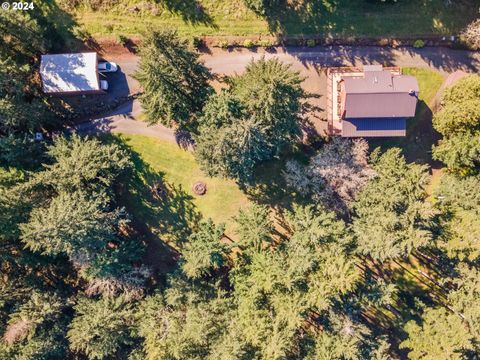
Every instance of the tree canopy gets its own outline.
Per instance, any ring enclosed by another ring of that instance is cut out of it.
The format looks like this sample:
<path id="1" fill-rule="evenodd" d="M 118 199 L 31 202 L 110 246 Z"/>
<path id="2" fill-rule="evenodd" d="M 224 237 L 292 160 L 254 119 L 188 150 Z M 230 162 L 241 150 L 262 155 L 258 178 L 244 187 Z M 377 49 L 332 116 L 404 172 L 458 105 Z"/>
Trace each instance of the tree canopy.
<path id="1" fill-rule="evenodd" d="M 470 75 L 460 80 L 451 87 L 446 89 L 442 99 L 443 108 L 434 117 L 433 122 L 434 128 L 443 135 L 443 139 L 433 148 L 433 154 L 434 158 L 445 163 L 450 170 L 460 173 L 471 171 L 477 167 L 480 157 L 480 76 L 476 75 Z"/>
<path id="2" fill-rule="evenodd" d="M 391 149 L 381 155 L 376 151 L 371 156 L 374 170 L 377 174 L 376 178 L 369 182 L 359 194 L 354 207 L 353 228 L 356 238 L 359 253 L 369 256 L 375 260 L 380 261 L 407 256 L 411 251 L 428 245 L 432 238 L 431 229 L 431 224 L 433 214 L 427 202 L 425 188 L 428 181 L 428 175 L 425 166 L 414 164 L 407 164 L 399 149 Z"/>
<path id="3" fill-rule="evenodd" d="M 147 120 L 151 123 L 160 123 L 170 127 L 175 124 L 181 127 L 189 125 L 201 111 L 208 97 L 213 92 L 208 82 L 213 77 L 208 69 L 199 61 L 198 55 L 189 49 L 186 41 L 179 38 L 175 32 L 166 30 L 164 31 L 153 31 L 145 35 L 140 48 L 140 61 L 138 70 L 135 75 L 142 86 L 144 91 L 140 98 Z"/>
<path id="4" fill-rule="evenodd" d="M 196 145 L 195 155 L 203 170 L 210 175 L 229 177 L 245 184 L 251 181 L 255 167 L 259 162 L 267 160 L 280 153 L 282 149 L 295 143 L 300 135 L 299 122 L 301 118 L 302 105 L 301 100 L 305 95 L 300 86 L 302 80 L 298 73 L 291 70 L 289 66 L 275 59 L 269 60 L 263 58 L 248 65 L 244 74 L 231 77 L 227 80 L 228 88 L 217 95 L 212 95 L 206 104 L 203 116 L 199 120 L 198 133 L 195 137 Z"/>

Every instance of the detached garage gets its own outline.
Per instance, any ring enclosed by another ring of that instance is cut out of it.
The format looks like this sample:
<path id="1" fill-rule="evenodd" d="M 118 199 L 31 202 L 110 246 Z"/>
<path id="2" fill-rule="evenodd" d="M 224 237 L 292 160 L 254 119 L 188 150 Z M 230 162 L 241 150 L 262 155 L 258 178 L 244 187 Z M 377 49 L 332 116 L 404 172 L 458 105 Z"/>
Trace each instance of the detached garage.
<path id="1" fill-rule="evenodd" d="M 98 64 L 98 56 L 94 51 L 89 53 L 79 53 L 46 55 L 42 55 L 41 59 L 40 72 L 44 92 L 48 94 L 69 95 L 99 93 L 103 93 L 100 87 L 99 77 L 97 68 Z"/>

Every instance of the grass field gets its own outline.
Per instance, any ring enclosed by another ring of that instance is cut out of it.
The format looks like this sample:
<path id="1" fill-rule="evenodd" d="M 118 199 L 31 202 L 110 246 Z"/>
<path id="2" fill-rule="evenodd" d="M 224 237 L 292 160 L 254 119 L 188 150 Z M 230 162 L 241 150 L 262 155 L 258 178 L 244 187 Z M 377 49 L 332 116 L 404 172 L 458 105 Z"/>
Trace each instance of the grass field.
<path id="1" fill-rule="evenodd" d="M 175 242 L 185 240 L 171 237 L 175 234 L 186 234 L 187 227 L 202 218 L 212 218 L 215 223 L 226 223 L 226 235 L 233 235 L 233 226 L 232 217 L 237 214 L 239 209 L 248 204 L 248 199 L 233 181 L 217 178 L 211 178 L 204 175 L 198 166 L 191 152 L 186 151 L 173 144 L 149 137 L 137 135 L 123 135 L 119 138 L 132 150 L 135 165 L 136 175 L 130 186 L 126 199 L 127 210 L 137 219 L 145 223 L 152 232 L 168 242 Z M 191 189 L 195 181 L 204 181 L 207 185 L 207 193 L 203 196 L 194 195 Z M 165 196 L 159 200 L 153 197 L 149 187 L 156 183 L 165 186 Z"/>
<path id="2" fill-rule="evenodd" d="M 445 0 L 400 0 L 394 3 L 388 1 L 384 3 L 373 0 L 296 0 L 288 1 L 272 10 L 267 17 L 259 17 L 245 6 L 243 0 L 200 0 L 196 1 L 166 0 L 159 5 L 152 1 L 119 0 L 116 5 L 111 5 L 106 9 L 94 11 L 86 7 L 79 7 L 70 11 L 75 17 L 79 24 L 84 26 L 89 32 L 97 36 L 114 34 L 137 35 L 151 28 L 176 28 L 181 35 L 223 35 L 252 36 L 272 34 L 297 35 L 372 36 L 418 36 L 436 34 L 455 34 L 476 16 L 476 12 L 471 10 L 479 3 L 475 0 L 454 1 L 452 5 L 447 5 Z"/>

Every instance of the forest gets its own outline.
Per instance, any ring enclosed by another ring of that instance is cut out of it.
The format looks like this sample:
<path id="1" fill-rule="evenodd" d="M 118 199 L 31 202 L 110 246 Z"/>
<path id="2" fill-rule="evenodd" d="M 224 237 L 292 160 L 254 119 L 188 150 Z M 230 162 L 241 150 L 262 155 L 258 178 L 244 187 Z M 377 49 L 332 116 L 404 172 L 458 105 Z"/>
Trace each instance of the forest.
<path id="1" fill-rule="evenodd" d="M 311 146 L 307 156 L 291 157 L 301 151 L 309 95 L 299 86 L 304 79 L 288 65 L 274 59 L 251 62 L 243 74 L 222 78 L 222 89 L 216 92 L 211 84 L 215 77 L 202 62 L 190 43 L 171 30 L 150 31 L 141 42 L 139 69 L 135 75 L 144 90 L 140 98 L 147 122 L 173 126 L 192 135 L 195 159 L 208 176 L 233 179 L 245 193 L 253 187 L 258 166 L 279 158 L 287 159 L 281 175 L 296 197 L 291 206 L 281 207 L 252 197 L 252 204 L 240 210 L 234 219 L 235 237 L 225 238 L 224 224 L 200 217 L 186 226 L 177 227 L 174 241 L 165 241 L 162 271 L 146 260 L 151 248 L 140 219 L 130 215 L 124 199 L 135 179 L 136 157 L 118 135 L 89 136 L 61 131 L 68 109 L 63 102 L 43 95 L 38 74 L 38 55 L 65 47 L 57 24 L 49 20 L 47 11 L 34 13 L 0 12 L 0 359 L 179 359 L 245 360 L 250 359 L 351 359 L 479 359 L 480 345 L 480 75 L 468 75 L 444 91 L 441 108 L 433 117 L 433 126 L 443 137 L 432 149 L 432 159 L 442 164 L 442 176 L 434 182 L 428 164 L 408 163 L 400 148 L 370 148 L 367 140 L 324 139 Z M 34 132 L 49 134 L 44 141 L 35 141 Z"/>

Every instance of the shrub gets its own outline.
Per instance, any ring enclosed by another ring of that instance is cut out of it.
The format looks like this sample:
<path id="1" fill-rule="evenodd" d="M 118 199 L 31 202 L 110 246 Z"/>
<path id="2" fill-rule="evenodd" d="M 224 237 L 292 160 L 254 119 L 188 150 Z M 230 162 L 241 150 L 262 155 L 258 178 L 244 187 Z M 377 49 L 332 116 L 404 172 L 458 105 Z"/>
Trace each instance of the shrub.
<path id="1" fill-rule="evenodd" d="M 263 39 L 258 42 L 258 45 L 262 47 L 267 48 L 274 46 L 274 43 L 271 41 L 267 39 Z"/>
<path id="2" fill-rule="evenodd" d="M 417 40 L 415 40 L 414 44 L 413 42 L 413 47 L 418 49 L 419 48 L 423 48 L 425 46 L 425 42 L 423 40 L 419 39 Z"/>
<path id="3" fill-rule="evenodd" d="M 313 39 L 309 39 L 306 41 L 306 45 L 309 47 L 314 47 L 316 45 L 316 41 Z"/>
<path id="4" fill-rule="evenodd" d="M 117 37 L 117 43 L 118 43 L 124 46 L 129 42 L 129 38 L 121 34 L 118 34 Z"/>
<path id="5" fill-rule="evenodd" d="M 219 40 L 221 41 L 218 41 L 216 46 L 220 48 L 225 49 L 229 47 L 230 45 L 228 41 L 224 40 Z"/>
<path id="6" fill-rule="evenodd" d="M 473 50 L 480 50 L 480 19 L 477 19 L 471 23 L 464 29 L 460 35 L 460 40 L 467 46 Z"/>
<path id="7" fill-rule="evenodd" d="M 243 46 L 246 48 L 251 48 L 255 46 L 255 45 L 254 41 L 250 39 L 246 39 L 245 41 L 244 39 Z"/>

